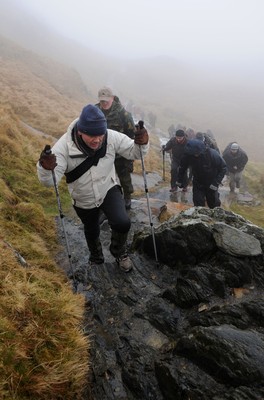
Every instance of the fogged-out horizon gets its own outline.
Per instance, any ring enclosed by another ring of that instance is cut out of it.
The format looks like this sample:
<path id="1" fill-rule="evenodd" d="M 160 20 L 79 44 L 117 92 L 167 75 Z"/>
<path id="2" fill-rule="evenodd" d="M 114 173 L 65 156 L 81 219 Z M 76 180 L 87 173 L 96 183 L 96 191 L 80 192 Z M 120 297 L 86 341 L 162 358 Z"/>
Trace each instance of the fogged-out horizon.
<path id="1" fill-rule="evenodd" d="M 231 140 L 237 140 L 257 160 L 261 161 L 264 142 L 263 128 L 264 118 L 262 108 L 264 100 L 263 56 L 260 45 L 264 35 L 258 34 L 263 25 L 255 24 L 253 33 L 257 39 L 253 44 L 251 24 L 256 16 L 257 9 L 252 2 L 251 14 L 244 20 L 246 9 L 245 2 L 240 2 L 237 19 L 232 21 L 234 32 L 230 32 L 230 22 L 229 18 L 218 34 L 211 25 L 219 10 L 219 19 L 223 18 L 224 5 L 208 9 L 207 21 L 212 21 L 205 28 L 195 20 L 190 2 L 190 8 L 185 10 L 181 18 L 172 19 L 167 15 L 161 15 L 156 20 L 154 15 L 158 7 L 147 1 L 149 5 L 144 24 L 134 23 L 129 37 L 130 41 L 125 42 L 117 56 L 116 51 L 120 45 L 120 40 L 114 39 L 116 34 L 125 38 L 125 32 L 130 27 L 129 16 L 134 15 L 129 4 L 123 19 L 118 26 L 113 26 L 114 16 L 111 20 L 113 10 L 102 3 L 100 15 L 95 6 L 88 7 L 87 3 L 77 1 L 67 29 L 62 30 L 61 26 L 67 10 L 67 5 L 56 14 L 56 28 L 51 15 L 54 7 L 58 7 L 60 2 L 56 1 L 40 16 L 42 1 L 38 2 L 39 12 L 30 0 L 10 0 L 2 10 L 1 33 L 27 48 L 55 59 L 75 68 L 80 74 L 90 94 L 90 101 L 97 101 L 97 91 L 101 85 L 110 85 L 123 102 L 132 101 L 144 110 L 146 114 L 151 111 L 157 115 L 157 125 L 165 134 L 170 125 L 179 123 L 200 131 L 212 130 L 216 136 L 221 147 Z M 71 35 L 71 28 L 80 17 L 80 7 L 94 15 L 97 26 L 90 35 L 83 35 L 79 44 L 65 37 Z M 187 42 L 186 31 L 191 24 L 197 23 L 197 38 L 193 36 L 193 43 Z M 165 22 L 171 26 L 158 36 L 148 29 L 151 20 L 154 25 L 153 29 L 160 32 L 160 26 Z M 204 56 L 204 44 L 198 42 L 203 37 L 211 45 L 212 53 Z M 163 48 L 166 55 L 150 56 L 152 50 Z M 148 36 L 152 36 L 149 49 L 145 46 L 145 52 L 139 53 Z M 109 23 L 107 28 L 108 36 L 104 34 L 104 19 L 107 10 Z M 127 53 L 127 48 L 131 47 L 131 41 L 137 45 L 134 52 Z M 228 48 L 225 58 L 221 57 L 224 42 Z M 165 9 L 170 10 L 171 2 L 164 2 Z M 245 32 L 239 37 L 243 20 Z M 207 2 L 202 0 L 201 8 L 205 7 Z M 102 41 L 102 46 L 95 46 L 98 41 Z M 109 38 L 113 38 L 110 46 L 108 42 Z M 125 11 L 120 7 L 120 15 Z M 168 39 L 168 31 L 173 37 Z M 171 45 L 167 51 L 168 41 Z M 205 32 L 199 35 L 199 30 Z M 228 46 L 228 31 L 230 42 Z M 178 30 L 181 25 L 180 36 Z M 184 50 L 186 57 L 182 56 Z M 138 5 L 135 1 L 134 8 Z M 111 45 L 115 51 L 111 51 Z"/>

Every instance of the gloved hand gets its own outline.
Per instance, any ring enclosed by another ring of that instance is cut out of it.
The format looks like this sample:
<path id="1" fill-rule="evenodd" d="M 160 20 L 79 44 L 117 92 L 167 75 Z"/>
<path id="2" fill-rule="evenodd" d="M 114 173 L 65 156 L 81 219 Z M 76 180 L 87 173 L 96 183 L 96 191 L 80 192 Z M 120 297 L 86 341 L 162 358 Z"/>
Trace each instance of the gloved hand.
<path id="1" fill-rule="evenodd" d="M 164 153 L 166 145 L 162 145 L 162 150 Z"/>
<path id="2" fill-rule="evenodd" d="M 209 190 L 210 189 L 214 191 L 217 191 L 218 189 L 218 187 L 212 184 L 209 186 Z"/>
<path id="3" fill-rule="evenodd" d="M 47 145 L 40 155 L 39 162 L 42 167 L 47 170 L 54 170 L 57 164 L 56 160 L 56 156 L 51 151 L 50 146 Z"/>
<path id="4" fill-rule="evenodd" d="M 134 142 L 139 145 L 146 145 L 148 142 L 149 138 L 147 130 L 145 129 L 143 125 L 143 121 L 139 121 L 139 122 L 136 126 L 136 130 Z"/>
<path id="5" fill-rule="evenodd" d="M 176 186 L 180 187 L 178 188 L 182 188 L 185 186 L 180 182 L 176 182 Z"/>

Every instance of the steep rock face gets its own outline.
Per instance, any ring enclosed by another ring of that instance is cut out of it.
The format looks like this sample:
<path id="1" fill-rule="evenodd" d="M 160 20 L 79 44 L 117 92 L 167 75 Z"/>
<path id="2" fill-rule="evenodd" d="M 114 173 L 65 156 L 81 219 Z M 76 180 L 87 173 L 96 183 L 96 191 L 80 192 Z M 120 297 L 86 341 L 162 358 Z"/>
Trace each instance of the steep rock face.
<path id="1" fill-rule="evenodd" d="M 103 223 L 101 236 L 106 262 L 92 269 L 86 268 L 88 256 L 80 223 L 67 222 L 71 225 L 71 241 L 74 249 L 73 262 L 75 273 L 79 281 L 79 288 L 87 298 L 86 329 L 93 340 L 91 355 L 93 374 L 90 378 L 93 399 L 155 399 L 159 400 L 182 399 L 264 399 L 264 263 L 263 259 L 264 231 L 236 214 L 222 209 L 190 208 L 155 228 L 155 238 L 159 263 L 154 260 L 153 237 L 147 224 L 143 224 L 137 219 L 138 211 L 135 201 L 131 211 L 133 227 L 130 238 L 134 270 L 127 274 L 121 272 L 108 251 L 110 234 L 107 221 Z"/>

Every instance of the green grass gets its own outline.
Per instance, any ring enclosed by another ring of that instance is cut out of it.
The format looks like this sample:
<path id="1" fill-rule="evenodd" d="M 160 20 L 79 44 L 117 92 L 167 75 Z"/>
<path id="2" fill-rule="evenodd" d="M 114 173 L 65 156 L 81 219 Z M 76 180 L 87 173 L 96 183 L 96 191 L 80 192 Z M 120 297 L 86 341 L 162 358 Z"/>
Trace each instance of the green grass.
<path id="1" fill-rule="evenodd" d="M 241 215 L 245 218 L 250 221 L 254 224 L 264 228 L 264 163 L 249 162 L 247 165 L 243 174 L 248 190 L 254 197 L 257 201 L 257 205 L 242 205 L 235 203 L 231 205 L 230 209 L 234 212 Z"/>

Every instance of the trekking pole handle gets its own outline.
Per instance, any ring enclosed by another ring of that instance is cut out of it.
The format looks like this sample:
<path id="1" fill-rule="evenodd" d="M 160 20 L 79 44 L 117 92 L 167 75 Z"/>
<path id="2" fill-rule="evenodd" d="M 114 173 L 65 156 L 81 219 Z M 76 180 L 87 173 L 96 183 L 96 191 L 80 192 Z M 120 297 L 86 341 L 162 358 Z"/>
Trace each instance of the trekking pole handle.
<path id="1" fill-rule="evenodd" d="M 144 126 L 144 121 L 140 120 L 138 123 L 139 128 L 142 129 Z"/>
<path id="2" fill-rule="evenodd" d="M 52 153 L 51 148 L 51 146 L 49 145 L 45 145 L 44 152 L 44 153 L 48 155 Z"/>

